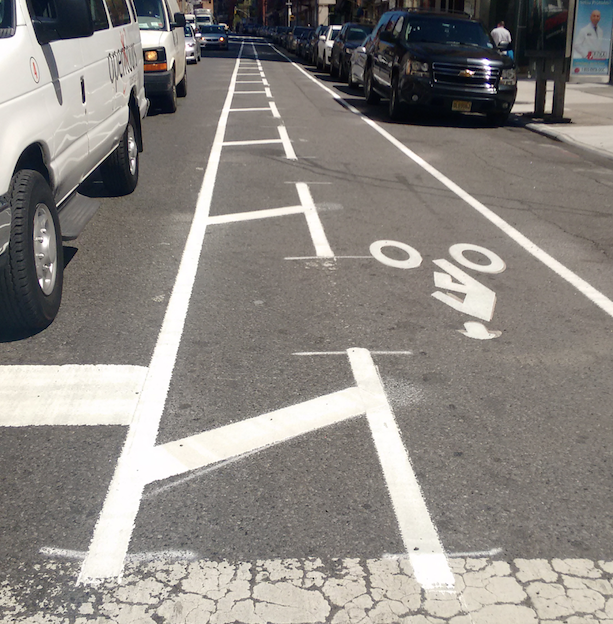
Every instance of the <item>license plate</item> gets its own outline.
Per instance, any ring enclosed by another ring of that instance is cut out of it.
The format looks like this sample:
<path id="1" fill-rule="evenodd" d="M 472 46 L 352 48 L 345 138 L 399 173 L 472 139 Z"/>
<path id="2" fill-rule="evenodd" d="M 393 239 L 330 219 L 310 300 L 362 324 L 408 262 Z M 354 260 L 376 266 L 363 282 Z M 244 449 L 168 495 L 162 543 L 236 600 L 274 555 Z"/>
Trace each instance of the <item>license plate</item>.
<path id="1" fill-rule="evenodd" d="M 471 102 L 467 101 L 454 100 L 452 103 L 452 111 L 469 112 L 471 111 Z"/>

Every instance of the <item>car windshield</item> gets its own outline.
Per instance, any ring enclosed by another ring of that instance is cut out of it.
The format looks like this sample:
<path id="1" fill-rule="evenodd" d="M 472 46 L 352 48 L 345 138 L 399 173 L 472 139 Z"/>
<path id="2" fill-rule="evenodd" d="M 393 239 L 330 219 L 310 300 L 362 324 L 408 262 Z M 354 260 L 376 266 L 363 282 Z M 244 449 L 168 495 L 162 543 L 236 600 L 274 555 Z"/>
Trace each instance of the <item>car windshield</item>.
<path id="1" fill-rule="evenodd" d="M 352 41 L 361 41 L 372 31 L 372 27 L 368 27 L 364 26 L 365 27 L 351 27 L 348 31 L 347 36 L 347 40 Z"/>
<path id="2" fill-rule="evenodd" d="M 480 23 L 462 20 L 453 20 L 417 18 L 409 20 L 406 31 L 406 40 L 411 43 L 423 42 L 428 43 L 440 43 L 450 45 L 464 45 L 488 48 L 493 47 L 488 35 Z"/>
<path id="3" fill-rule="evenodd" d="M 135 0 L 135 4 L 138 17 L 139 26 L 141 30 L 165 30 L 165 20 L 162 2 L 161 0 Z"/>
<path id="4" fill-rule="evenodd" d="M 217 34 L 221 33 L 225 33 L 225 29 L 223 27 L 216 25 L 209 25 L 207 26 L 201 26 L 200 29 L 202 33 L 213 33 Z"/>
<path id="5" fill-rule="evenodd" d="M 185 37 L 193 38 L 194 37 L 194 33 L 191 26 L 187 25 L 184 28 Z"/>

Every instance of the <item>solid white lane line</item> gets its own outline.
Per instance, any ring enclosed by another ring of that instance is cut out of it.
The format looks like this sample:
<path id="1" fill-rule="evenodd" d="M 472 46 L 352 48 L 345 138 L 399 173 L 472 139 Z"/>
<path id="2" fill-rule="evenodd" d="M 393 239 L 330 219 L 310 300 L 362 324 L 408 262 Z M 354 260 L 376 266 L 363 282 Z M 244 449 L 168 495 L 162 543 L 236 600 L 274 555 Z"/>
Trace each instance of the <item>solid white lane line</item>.
<path id="1" fill-rule="evenodd" d="M 265 92 L 268 98 L 271 99 L 273 97 L 271 91 L 269 87 L 266 87 L 265 90 Z"/>
<path id="2" fill-rule="evenodd" d="M 272 446 L 365 413 L 360 394 L 356 388 L 349 388 L 295 405 L 158 446 L 150 451 L 149 460 L 143 470 L 147 481 L 152 482 L 168 478 Z"/>
<path id="3" fill-rule="evenodd" d="M 147 375 L 147 367 L 114 365 L 86 365 L 38 366 L 20 365 L 16 366 L 0 366 L 0 426 L 84 425 L 88 426 L 107 425 L 130 425 Z"/>
<path id="4" fill-rule="evenodd" d="M 281 116 L 276 105 L 272 100 L 271 102 L 269 102 L 270 109 L 274 118 L 281 118 Z"/>
<path id="5" fill-rule="evenodd" d="M 94 583 L 104 579 L 121 577 L 123 566 L 143 492 L 145 482 L 139 471 L 139 464 L 155 443 L 180 343 L 202 249 L 218 169 L 242 51 L 241 46 L 217 128 L 197 202 L 196 209 L 176 279 L 140 398 L 100 516 L 96 525 L 90 547 L 79 576 L 78 583 Z"/>
<path id="6" fill-rule="evenodd" d="M 610 316 L 613 316 L 613 301 L 582 278 L 562 264 L 520 232 L 475 198 L 465 191 L 458 185 L 423 159 L 375 122 L 348 103 L 341 97 L 283 54 L 271 46 L 283 57 L 308 78 L 329 94 L 349 111 L 355 114 L 384 138 L 431 175 L 443 185 L 473 208 L 530 254 L 567 282 Z"/>
<path id="7" fill-rule="evenodd" d="M 294 150 L 290 139 L 287 130 L 283 124 L 278 127 L 278 132 L 286 154 L 286 158 L 292 160 L 298 160 Z"/>
<path id="8" fill-rule="evenodd" d="M 296 188 L 299 195 L 302 206 L 304 207 L 305 215 L 309 229 L 315 248 L 318 257 L 329 258 L 333 258 L 334 254 L 328 242 L 324 229 L 309 189 L 308 184 L 299 182 L 301 183 L 296 183 Z"/>
<path id="9" fill-rule="evenodd" d="M 347 351 L 355 379 L 366 407 L 367 418 L 394 509 L 405 548 L 409 556 L 417 581 L 426 589 L 453 589 L 454 579 L 412 467 L 398 427 L 376 367 L 368 350 L 355 348 Z"/>

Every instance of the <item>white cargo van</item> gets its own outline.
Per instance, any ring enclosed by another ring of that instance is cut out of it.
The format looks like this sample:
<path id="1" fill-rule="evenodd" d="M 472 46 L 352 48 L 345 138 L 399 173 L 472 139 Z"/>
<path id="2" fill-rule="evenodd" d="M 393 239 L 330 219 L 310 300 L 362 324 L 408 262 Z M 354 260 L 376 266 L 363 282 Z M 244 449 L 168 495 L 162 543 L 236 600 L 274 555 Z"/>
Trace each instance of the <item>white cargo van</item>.
<path id="1" fill-rule="evenodd" d="M 180 11 L 176 0 L 135 0 L 144 55 L 145 85 L 147 97 L 158 100 L 165 112 L 174 113 L 177 108 L 177 97 L 185 97 L 187 93 L 187 67 L 185 49 L 184 27 L 186 23 L 185 16 Z"/>
<path id="2" fill-rule="evenodd" d="M 63 278 L 62 239 L 75 239 L 98 207 L 98 203 L 77 193 L 77 188 L 99 164 L 105 185 L 114 194 L 128 194 L 136 187 L 139 170 L 138 155 L 142 148 L 141 119 L 147 114 L 148 102 L 145 96 L 141 41 L 134 6 L 127 0 L 0 0 L 0 215 L 0 329 L 41 330 L 52 322 L 60 306 Z"/>

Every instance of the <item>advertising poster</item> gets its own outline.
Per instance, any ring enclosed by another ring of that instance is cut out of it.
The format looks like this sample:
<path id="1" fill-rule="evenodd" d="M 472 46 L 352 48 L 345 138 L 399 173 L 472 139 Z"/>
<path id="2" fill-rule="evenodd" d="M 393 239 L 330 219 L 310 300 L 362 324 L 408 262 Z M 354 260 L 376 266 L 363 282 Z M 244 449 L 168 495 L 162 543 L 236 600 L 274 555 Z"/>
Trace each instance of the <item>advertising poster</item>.
<path id="1" fill-rule="evenodd" d="M 613 25 L 613 0 L 578 0 L 574 28 L 570 77 L 572 81 L 590 78 L 600 81 L 608 81 L 611 57 L 611 36 Z"/>

